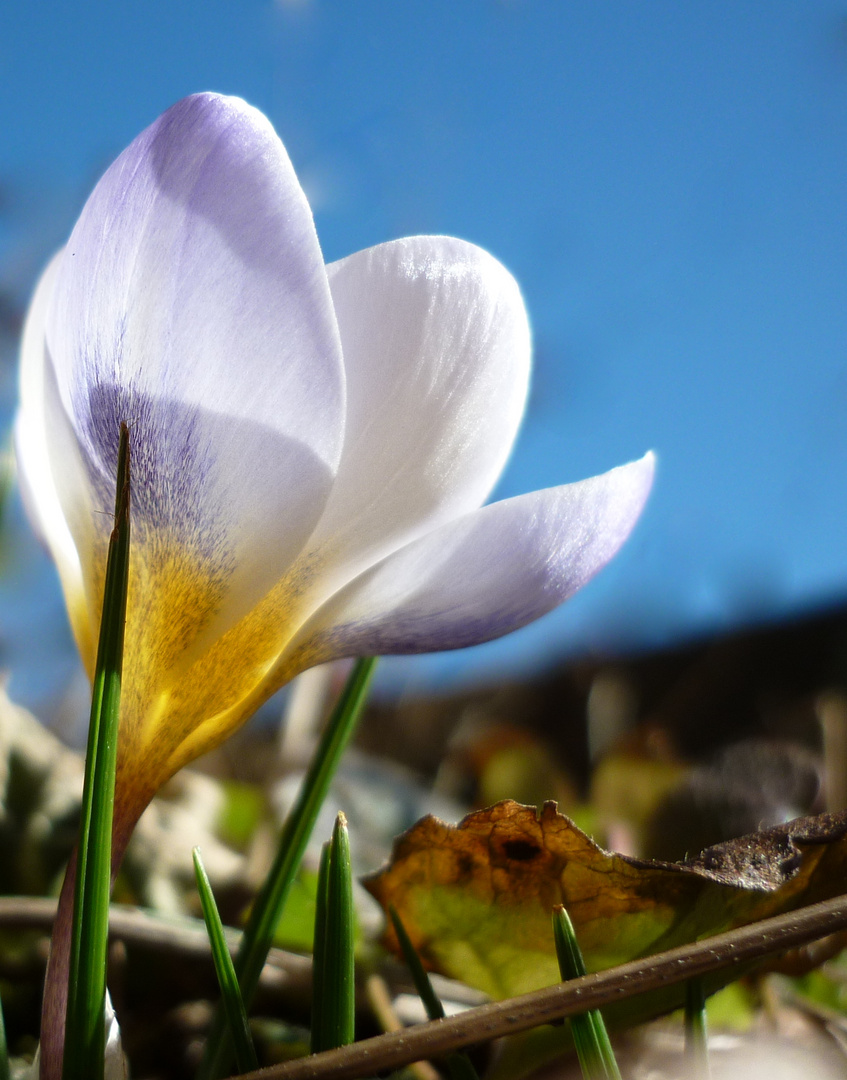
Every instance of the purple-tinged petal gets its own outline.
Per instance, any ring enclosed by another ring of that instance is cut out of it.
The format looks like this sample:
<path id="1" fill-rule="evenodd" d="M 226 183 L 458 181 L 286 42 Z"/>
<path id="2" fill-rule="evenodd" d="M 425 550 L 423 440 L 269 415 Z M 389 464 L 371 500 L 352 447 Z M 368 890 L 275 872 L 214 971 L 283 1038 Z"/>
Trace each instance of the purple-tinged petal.
<path id="1" fill-rule="evenodd" d="M 344 353 L 348 409 L 344 451 L 333 490 L 309 550 L 319 554 L 323 569 L 320 584 L 326 596 L 386 555 L 441 524 L 482 505 L 503 468 L 515 437 L 526 399 L 530 361 L 530 333 L 524 305 L 516 282 L 500 263 L 482 249 L 455 238 L 422 236 L 386 243 L 358 253 L 327 267 Z"/>
<path id="2" fill-rule="evenodd" d="M 297 668 L 341 656 L 427 652 L 470 646 L 502 636 L 531 622 L 563 602 L 590 580 L 616 553 L 630 533 L 643 508 L 652 483 L 655 459 L 651 453 L 642 459 L 581 482 L 527 494 L 482 508 L 442 527 L 393 554 L 334 596 L 299 633 L 295 647 L 289 652 L 291 667 Z"/>
<path id="3" fill-rule="evenodd" d="M 344 378 L 331 296 L 310 211 L 285 151 L 266 118 L 240 100 L 205 94 L 182 100 L 142 133 L 106 172 L 87 203 L 65 250 L 47 326 L 47 339 L 62 400 L 87 461 L 95 503 L 111 505 L 119 422 L 130 422 L 133 457 L 133 515 L 139 544 L 146 530 L 190 544 L 215 574 L 230 621 L 246 610 L 287 569 L 318 520 L 340 458 L 344 424 Z"/>

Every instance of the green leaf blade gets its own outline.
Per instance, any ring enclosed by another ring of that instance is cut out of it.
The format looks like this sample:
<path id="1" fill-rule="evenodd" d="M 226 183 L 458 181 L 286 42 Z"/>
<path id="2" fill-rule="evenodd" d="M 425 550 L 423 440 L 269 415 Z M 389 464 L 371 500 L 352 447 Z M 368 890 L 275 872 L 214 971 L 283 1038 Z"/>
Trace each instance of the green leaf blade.
<path id="1" fill-rule="evenodd" d="M 0 1080 L 10 1080 L 10 1068 L 8 1048 L 5 1025 L 5 1021 L 2 1003 L 0 1003 Z"/>
<path id="2" fill-rule="evenodd" d="M 246 1012 L 217 906 L 201 856 L 199 848 L 195 847 L 192 854 L 203 916 L 209 937 L 216 972 L 235 1050 L 236 1060 L 240 1072 L 248 1072 L 258 1068 L 258 1061 L 253 1043 Z"/>
<path id="3" fill-rule="evenodd" d="M 296 802 L 287 818 L 280 835 L 275 860 L 253 906 L 235 962 L 243 999 L 248 1007 L 258 986 L 260 976 L 287 898 L 295 879 L 322 804 L 361 714 L 374 673 L 377 658 L 364 658 L 356 661 L 339 700 L 334 709 L 306 775 Z M 231 1059 L 231 1049 L 227 1039 L 223 1014 L 220 1010 L 212 1025 L 197 1080 L 215 1080 L 224 1075 Z"/>
<path id="4" fill-rule="evenodd" d="M 398 913 L 392 904 L 389 909 L 389 913 L 405 962 L 409 969 L 417 992 L 420 997 L 429 1020 L 443 1019 L 445 1014 L 441 1001 L 437 996 L 427 973 Z"/>
<path id="5" fill-rule="evenodd" d="M 343 814 L 338 814 L 326 863 L 325 888 L 318 893 L 325 892 L 325 903 L 319 902 L 315 933 L 316 942 L 322 933 L 324 940 L 323 947 L 315 951 L 321 967 L 319 978 L 320 995 L 315 1007 L 312 1040 L 312 1052 L 334 1049 L 353 1043 L 355 1034 L 354 915 L 349 840 L 346 820 Z M 323 914 L 322 926 L 318 921 Z"/>
<path id="6" fill-rule="evenodd" d="M 114 526 L 109 540 L 100 631 L 93 686 L 91 715 L 86 759 L 75 890 L 63 1071 L 63 1080 L 98 1080 L 103 1076 L 105 1031 L 104 1019 L 109 905 L 111 886 L 111 844 L 130 550 L 130 456 L 128 427 L 124 422 L 120 427 Z"/>
<path id="7" fill-rule="evenodd" d="M 327 937 L 326 931 L 329 883 L 329 868 L 331 844 L 328 842 L 322 845 L 318 876 L 313 941 L 312 968 L 312 1012 L 310 1050 L 313 1054 L 327 1041 L 322 1027 L 326 1012 L 324 1001 L 324 990 L 325 960 Z"/>
<path id="8" fill-rule="evenodd" d="M 686 985 L 685 1022 L 685 1055 L 692 1080 L 709 1080 L 710 1074 L 708 1051 L 706 1010 L 706 998 L 702 979 L 690 979 Z"/>
<path id="9" fill-rule="evenodd" d="M 390 905 L 389 914 L 405 961 L 410 970 L 416 990 L 423 1004 L 429 1020 L 443 1019 L 445 1015 L 443 1006 L 435 991 L 417 952 L 395 908 Z M 477 1072 L 468 1056 L 460 1051 L 448 1055 L 444 1062 L 452 1080 L 479 1080 Z"/>
<path id="10" fill-rule="evenodd" d="M 571 1017 L 570 1024 L 578 1057 L 585 1080 L 622 1080 L 600 1010 L 594 1009 L 582 1014 Z M 553 910 L 553 929 L 556 951 L 562 980 L 566 981 L 585 976 L 587 972 L 572 923 L 563 905 L 557 905 Z"/>

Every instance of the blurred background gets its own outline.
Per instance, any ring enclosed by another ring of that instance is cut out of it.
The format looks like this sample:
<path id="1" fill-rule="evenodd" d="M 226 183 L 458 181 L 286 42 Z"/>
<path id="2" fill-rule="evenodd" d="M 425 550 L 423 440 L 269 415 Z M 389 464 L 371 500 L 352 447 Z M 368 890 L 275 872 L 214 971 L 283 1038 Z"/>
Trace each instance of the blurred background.
<path id="1" fill-rule="evenodd" d="M 656 449 L 661 463 L 648 511 L 621 556 L 579 596 L 555 614 L 503 641 L 449 656 L 386 660 L 380 674 L 383 692 L 460 688 L 498 674 L 524 675 L 566 658 L 583 660 L 685 646 L 706 636 L 837 608 L 847 595 L 847 426 L 847 4 L 826 0 L 717 0 L 707 5 L 549 0 L 214 0 L 133 4 L 32 0 L 0 8 L 0 320 L 2 324 L 1 417 L 7 427 L 14 409 L 17 338 L 35 278 L 50 253 L 63 242 L 98 175 L 137 133 L 180 96 L 206 89 L 241 95 L 269 115 L 290 153 L 310 199 L 327 261 L 406 233 L 458 234 L 492 251 L 520 281 L 535 333 L 535 370 L 525 426 L 496 497 L 583 478 Z M 11 672 L 12 695 L 47 715 L 77 668 L 55 579 L 12 502 L 0 595 L 0 664 Z"/>

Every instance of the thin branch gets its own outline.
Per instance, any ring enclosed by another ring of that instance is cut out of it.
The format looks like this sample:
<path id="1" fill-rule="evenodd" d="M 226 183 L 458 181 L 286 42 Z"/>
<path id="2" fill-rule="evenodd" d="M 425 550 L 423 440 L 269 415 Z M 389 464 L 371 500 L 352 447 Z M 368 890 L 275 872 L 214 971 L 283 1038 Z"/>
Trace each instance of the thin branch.
<path id="1" fill-rule="evenodd" d="M 169 916 L 132 906 L 113 903 L 110 908 L 110 939 L 170 955 L 211 960 L 211 952 L 205 926 L 201 920 L 186 916 Z M 283 982 L 286 990 L 311 993 L 312 970 L 311 957 L 273 947 L 269 953 L 262 976 L 262 987 L 276 991 Z M 0 928 L 12 928 L 51 931 L 58 903 L 55 899 L 24 896 L 0 896 Z M 487 999 L 485 995 L 461 983 L 433 974 L 432 978 L 441 997 L 457 1004 L 474 1006 Z M 407 972 L 398 964 L 389 961 L 386 965 L 389 983 L 414 990 Z M 224 927 L 230 951 L 234 953 L 240 942 L 241 930 Z"/>
<path id="2" fill-rule="evenodd" d="M 112 904 L 110 908 L 110 938 L 168 954 L 212 959 L 206 927 L 201 920 L 157 915 L 135 907 Z M 58 904 L 55 899 L 32 897 L 0 897 L 0 927 L 51 931 Z M 298 983 L 305 989 L 311 986 L 311 958 L 276 949 L 271 949 L 262 980 L 274 987 L 279 985 L 280 978 Z M 241 939 L 241 931 L 230 928 L 224 928 L 230 951 L 234 953 Z"/>
<path id="3" fill-rule="evenodd" d="M 523 1031 L 580 1012 L 728 967 L 737 967 L 805 944 L 814 939 L 847 929 L 847 895 L 718 935 L 689 946 L 677 948 L 606 971 L 507 1000 L 488 1004 L 445 1019 L 419 1025 L 403 1031 L 356 1042 L 348 1046 L 242 1075 L 237 1080 L 351 1080 L 402 1067 L 417 1060 L 429 1060 L 477 1043 Z"/>
<path id="4" fill-rule="evenodd" d="M 385 1032 L 395 1032 L 402 1031 L 404 1027 L 395 1010 L 390 989 L 381 975 L 373 974 L 365 980 L 365 992 L 368 1003 L 379 1024 Z M 409 1071 L 419 1080 L 440 1080 L 441 1074 L 428 1062 L 421 1061 L 410 1064 Z"/>

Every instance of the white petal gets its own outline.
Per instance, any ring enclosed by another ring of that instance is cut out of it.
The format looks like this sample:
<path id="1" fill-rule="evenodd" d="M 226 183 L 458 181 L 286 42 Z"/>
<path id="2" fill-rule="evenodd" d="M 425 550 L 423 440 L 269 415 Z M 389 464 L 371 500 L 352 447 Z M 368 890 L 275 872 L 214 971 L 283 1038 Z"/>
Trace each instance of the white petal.
<path id="1" fill-rule="evenodd" d="M 464 647 L 500 637 L 542 616 L 576 592 L 613 557 L 630 533 L 642 510 L 654 478 L 654 457 L 647 457 L 585 481 L 512 498 L 463 516 L 393 554 L 332 598 L 299 634 L 293 657 L 300 653 L 312 663 L 343 656 L 425 652 Z"/>
<path id="2" fill-rule="evenodd" d="M 145 528 L 191 541 L 239 594 L 242 611 L 287 568 L 318 520 L 340 457 L 344 422 L 344 392 L 340 350 L 328 284 L 309 208 L 284 150 L 266 118 L 240 100 L 202 94 L 180 102 L 142 133 L 110 168 L 92 193 L 66 248 L 46 329 L 61 396 L 88 461 L 96 502 L 112 503 L 119 421 L 131 423 L 134 523 Z"/>
<path id="3" fill-rule="evenodd" d="M 45 323 L 61 260 L 61 251 L 51 261 L 39 280 L 26 320 L 22 341 L 20 371 L 20 406 L 15 425 L 15 441 L 19 483 L 23 500 L 33 526 L 56 563 L 70 610 L 79 606 L 83 592 L 82 573 L 76 547 L 58 494 L 70 486 L 77 495 L 86 497 L 87 487 L 78 454 L 60 452 L 69 448 L 57 428 L 56 399 L 48 392 L 54 380 L 45 341 Z M 63 468 L 58 476 L 55 466 L 58 462 Z"/>
<path id="4" fill-rule="evenodd" d="M 105 1033 L 104 1063 L 103 1072 L 104 1080 L 128 1080 L 129 1073 L 126 1060 L 123 1053 L 120 1029 L 107 988 L 105 1000 L 105 1015 L 104 1019 Z M 41 1044 L 36 1049 L 33 1061 L 23 1072 L 18 1074 L 21 1080 L 40 1080 L 42 1075 L 41 1060 Z M 62 1061 L 50 1063 L 60 1069 Z"/>
<path id="5" fill-rule="evenodd" d="M 44 376 L 47 359 L 44 330 L 47 312 L 55 284 L 61 256 L 61 251 L 53 258 L 40 277 L 25 322 L 22 339 L 20 367 L 20 406 L 16 420 L 15 435 L 19 481 L 25 505 L 35 530 L 57 560 L 75 562 L 76 558 L 74 546 L 61 509 L 48 455 L 44 409 Z"/>
<path id="6" fill-rule="evenodd" d="M 129 1075 L 126 1060 L 123 1052 L 120 1028 L 108 990 L 107 989 L 105 1001 L 105 1038 L 104 1061 L 104 1080 L 128 1080 Z"/>
<path id="7" fill-rule="evenodd" d="M 480 248 L 460 240 L 443 237 L 414 237 L 377 246 L 330 265 L 328 272 L 342 343 L 347 384 L 348 415 L 344 450 L 336 482 L 310 549 L 323 549 L 325 572 L 321 585 L 330 592 L 395 549 L 448 520 L 482 504 L 500 474 L 513 443 L 525 403 L 530 363 L 530 334 L 525 310 L 516 282 L 500 263 Z"/>

